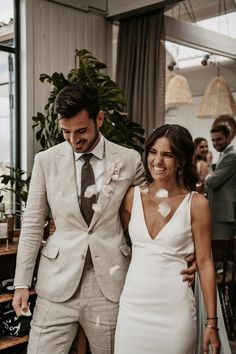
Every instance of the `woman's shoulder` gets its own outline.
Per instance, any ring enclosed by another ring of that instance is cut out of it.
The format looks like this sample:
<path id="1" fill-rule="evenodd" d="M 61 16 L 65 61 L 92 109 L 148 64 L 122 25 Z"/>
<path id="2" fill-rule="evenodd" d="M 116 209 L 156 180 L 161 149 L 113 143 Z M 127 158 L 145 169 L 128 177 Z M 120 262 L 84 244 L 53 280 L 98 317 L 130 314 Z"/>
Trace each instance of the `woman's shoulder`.
<path id="1" fill-rule="evenodd" d="M 192 192 L 192 203 L 191 208 L 194 213 L 197 212 L 203 212 L 209 209 L 209 203 L 205 196 L 203 194 L 196 192 Z"/>

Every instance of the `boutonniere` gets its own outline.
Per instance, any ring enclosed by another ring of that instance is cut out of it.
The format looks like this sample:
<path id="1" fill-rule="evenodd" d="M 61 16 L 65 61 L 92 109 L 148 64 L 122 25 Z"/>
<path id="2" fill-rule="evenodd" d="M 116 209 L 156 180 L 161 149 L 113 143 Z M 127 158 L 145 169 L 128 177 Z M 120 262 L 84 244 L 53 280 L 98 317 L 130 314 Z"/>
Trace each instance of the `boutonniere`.
<path id="1" fill-rule="evenodd" d="M 117 159 L 113 161 L 108 161 L 106 165 L 107 173 L 107 179 L 106 184 L 109 184 L 111 180 L 114 181 L 116 181 L 118 179 L 122 165 L 121 161 L 118 159 Z"/>

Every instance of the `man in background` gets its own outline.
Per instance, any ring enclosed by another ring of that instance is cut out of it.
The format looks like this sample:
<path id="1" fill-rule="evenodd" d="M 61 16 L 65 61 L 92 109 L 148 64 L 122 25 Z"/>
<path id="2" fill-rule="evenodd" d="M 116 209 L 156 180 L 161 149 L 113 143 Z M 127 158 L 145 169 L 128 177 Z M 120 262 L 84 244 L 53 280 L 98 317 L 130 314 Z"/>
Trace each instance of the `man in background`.
<path id="1" fill-rule="evenodd" d="M 236 211 L 235 209 L 236 205 L 236 153 L 233 146 L 231 144 L 231 140 L 230 129 L 224 124 L 219 124 L 211 129 L 211 137 L 214 148 L 221 154 L 216 164 L 214 172 L 206 177 L 206 182 L 209 202 L 212 210 L 212 235 L 213 239 L 222 240 L 228 240 L 233 239 L 235 235 Z"/>

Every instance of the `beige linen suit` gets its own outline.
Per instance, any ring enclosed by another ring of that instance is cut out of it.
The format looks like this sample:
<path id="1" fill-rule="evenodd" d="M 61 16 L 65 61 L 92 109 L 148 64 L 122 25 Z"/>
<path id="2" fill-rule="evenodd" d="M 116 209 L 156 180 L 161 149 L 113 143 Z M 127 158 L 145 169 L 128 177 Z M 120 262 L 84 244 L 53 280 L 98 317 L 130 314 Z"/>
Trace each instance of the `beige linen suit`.
<path id="1" fill-rule="evenodd" d="M 90 225 L 88 226 L 82 217 L 79 206 L 75 170 L 74 154 L 70 145 L 65 142 L 37 154 L 35 158 L 26 210 L 24 216 L 18 250 L 15 280 L 15 285 L 30 285 L 37 255 L 42 241 L 45 219 L 50 209 L 57 230 L 47 241 L 42 249 L 38 270 L 36 290 L 39 297 L 55 303 L 64 302 L 72 297 L 78 288 L 82 275 L 86 253 L 89 245 L 91 253 L 97 283 L 104 296 L 111 301 L 118 302 L 123 286 L 129 263 L 130 250 L 126 243 L 119 217 L 119 208 L 122 200 L 129 186 L 140 184 L 143 180 L 144 169 L 139 155 L 136 151 L 119 146 L 105 139 L 105 162 L 107 167 L 104 177 L 104 187 L 98 196 L 98 210 L 94 214 Z"/>

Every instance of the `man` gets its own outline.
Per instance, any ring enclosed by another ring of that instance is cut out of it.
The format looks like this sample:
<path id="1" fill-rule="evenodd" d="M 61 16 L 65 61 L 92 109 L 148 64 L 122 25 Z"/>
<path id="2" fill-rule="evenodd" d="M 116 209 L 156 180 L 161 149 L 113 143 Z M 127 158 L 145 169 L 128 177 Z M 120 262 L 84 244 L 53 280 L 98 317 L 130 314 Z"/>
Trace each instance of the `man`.
<path id="1" fill-rule="evenodd" d="M 139 154 L 136 151 L 119 146 L 108 141 L 98 132 L 103 122 L 103 113 L 99 109 L 98 95 L 95 89 L 80 83 L 75 83 L 66 87 L 59 93 L 55 105 L 55 109 L 66 142 L 62 143 L 36 155 L 32 174 L 30 190 L 19 242 L 15 280 L 16 289 L 13 302 L 16 313 L 20 315 L 27 307 L 29 292 L 25 287 L 30 285 L 37 255 L 41 243 L 45 219 L 50 209 L 55 225 L 55 232 L 48 240 L 41 252 L 36 289 L 38 296 L 31 327 L 28 350 L 29 354 L 37 353 L 60 354 L 68 353 L 80 323 L 86 334 L 93 354 L 112 354 L 119 299 L 129 264 L 130 250 L 125 241 L 119 217 L 119 207 L 128 188 L 132 185 L 138 185 L 143 181 L 144 171 Z M 192 269 L 182 271 L 187 278 Z"/>
<path id="2" fill-rule="evenodd" d="M 224 240 L 231 240 L 235 235 L 235 230 L 236 212 L 235 208 L 236 204 L 236 153 L 231 143 L 230 129 L 226 125 L 220 124 L 211 129 L 211 137 L 214 148 L 221 154 L 216 165 L 214 173 L 211 175 L 207 176 L 206 181 L 208 192 L 208 197 L 212 211 L 212 218 L 213 226 L 212 231 L 213 239 Z"/>

